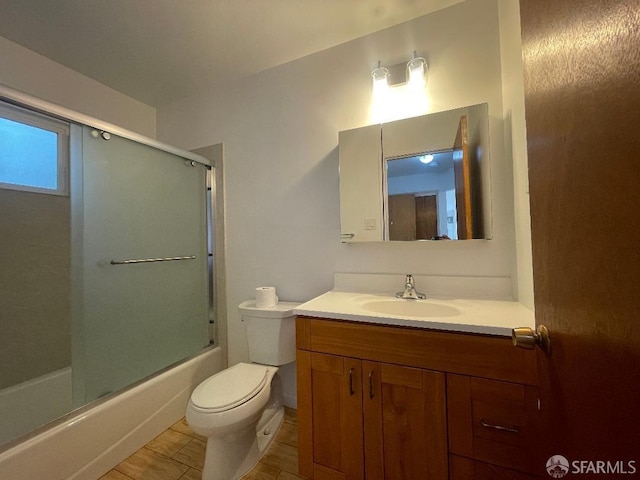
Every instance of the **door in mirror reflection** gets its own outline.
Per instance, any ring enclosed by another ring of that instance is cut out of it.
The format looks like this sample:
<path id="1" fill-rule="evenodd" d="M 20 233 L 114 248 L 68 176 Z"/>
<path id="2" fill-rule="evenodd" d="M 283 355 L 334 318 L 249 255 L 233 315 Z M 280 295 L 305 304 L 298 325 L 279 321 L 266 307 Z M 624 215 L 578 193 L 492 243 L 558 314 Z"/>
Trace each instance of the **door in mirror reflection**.
<path id="1" fill-rule="evenodd" d="M 453 166 L 455 182 L 455 186 L 457 229 L 457 239 L 473 239 L 473 215 L 471 195 L 472 188 L 471 181 L 471 161 L 469 151 L 468 128 L 467 116 L 463 114 L 460 118 L 453 148 Z"/>
<path id="2" fill-rule="evenodd" d="M 421 155 L 397 159 L 386 160 L 387 204 L 389 241 L 400 241 L 429 240 L 439 238 L 457 239 L 455 181 L 453 155 L 453 149 L 439 152 L 432 152 Z"/>
<path id="3" fill-rule="evenodd" d="M 445 240 L 471 239 L 476 238 L 474 228 L 474 215 L 478 215 L 472 205 L 472 192 L 474 188 L 472 177 L 472 160 L 469 149 L 468 120 L 465 114 L 459 117 L 456 135 L 452 140 L 452 149 L 437 151 L 429 151 L 406 157 L 385 159 L 384 179 L 386 187 L 385 206 L 388 241 Z M 479 222 L 475 221 L 476 231 Z"/>

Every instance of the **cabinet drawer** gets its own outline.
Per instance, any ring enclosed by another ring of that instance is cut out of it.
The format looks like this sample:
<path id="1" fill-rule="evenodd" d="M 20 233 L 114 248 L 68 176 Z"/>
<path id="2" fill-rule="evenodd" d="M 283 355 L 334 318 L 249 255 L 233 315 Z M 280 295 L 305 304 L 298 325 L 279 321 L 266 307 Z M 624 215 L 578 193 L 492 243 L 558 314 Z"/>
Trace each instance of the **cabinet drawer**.
<path id="1" fill-rule="evenodd" d="M 298 316 L 296 323 L 296 340 L 298 349 L 343 356 L 450 373 L 533 385 L 537 385 L 537 368 L 535 351 L 513 348 L 511 338 L 446 332 L 425 329 L 366 324 L 366 323 L 331 320 Z"/>
<path id="2" fill-rule="evenodd" d="M 477 461 L 454 455 L 450 455 L 450 480 L 533 480 L 539 478 L 525 473 L 500 467 L 486 463 Z"/>
<path id="3" fill-rule="evenodd" d="M 447 379 L 447 397 L 450 453 L 508 468 L 531 473 L 536 471 L 534 448 L 537 443 L 538 407 L 538 395 L 537 388 L 526 385 L 448 374 Z"/>

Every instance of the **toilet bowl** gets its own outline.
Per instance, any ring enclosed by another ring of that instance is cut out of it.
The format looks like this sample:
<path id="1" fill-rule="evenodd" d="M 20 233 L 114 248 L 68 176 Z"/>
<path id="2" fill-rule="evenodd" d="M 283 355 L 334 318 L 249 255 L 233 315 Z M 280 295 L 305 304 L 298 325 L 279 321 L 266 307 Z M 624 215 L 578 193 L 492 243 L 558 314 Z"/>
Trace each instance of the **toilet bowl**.
<path id="1" fill-rule="evenodd" d="M 189 425 L 194 432 L 208 438 L 202 480 L 236 480 L 251 469 L 260 459 L 277 433 L 284 417 L 284 408 L 282 402 L 282 387 L 277 365 L 284 365 L 295 360 L 295 318 L 292 311 L 298 303 L 282 302 L 273 307 L 263 309 L 255 308 L 255 301 L 247 301 L 238 306 L 247 330 L 250 358 L 253 363 L 239 363 L 206 379 L 193 391 L 187 407 L 186 418 Z"/>

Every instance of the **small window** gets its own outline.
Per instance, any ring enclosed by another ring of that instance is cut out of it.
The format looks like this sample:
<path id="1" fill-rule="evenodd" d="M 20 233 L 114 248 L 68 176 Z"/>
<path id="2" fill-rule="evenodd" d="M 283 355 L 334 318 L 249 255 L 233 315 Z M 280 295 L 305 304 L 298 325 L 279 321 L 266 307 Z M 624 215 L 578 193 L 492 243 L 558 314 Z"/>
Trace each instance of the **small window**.
<path id="1" fill-rule="evenodd" d="M 68 195 L 69 133 L 69 124 L 53 118 L 15 106 L 0 102 L 0 188 L 61 195 Z"/>

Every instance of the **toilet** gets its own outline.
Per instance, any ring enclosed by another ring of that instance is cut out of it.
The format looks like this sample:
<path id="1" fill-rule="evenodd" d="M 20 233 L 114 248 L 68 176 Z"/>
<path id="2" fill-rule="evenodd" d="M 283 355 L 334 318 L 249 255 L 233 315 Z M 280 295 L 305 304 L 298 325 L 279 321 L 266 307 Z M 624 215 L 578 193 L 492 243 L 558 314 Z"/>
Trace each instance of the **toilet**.
<path id="1" fill-rule="evenodd" d="M 256 465 L 277 433 L 284 419 L 284 408 L 282 402 L 282 384 L 278 371 L 278 367 L 295 361 L 295 317 L 292 310 L 300 304 L 288 302 L 281 302 L 270 308 L 256 308 L 254 299 L 241 303 L 238 307 L 247 332 L 250 363 L 239 363 L 204 380 L 192 393 L 186 410 L 186 420 L 193 431 L 207 438 L 204 469 L 202 480 L 236 480 Z"/>

